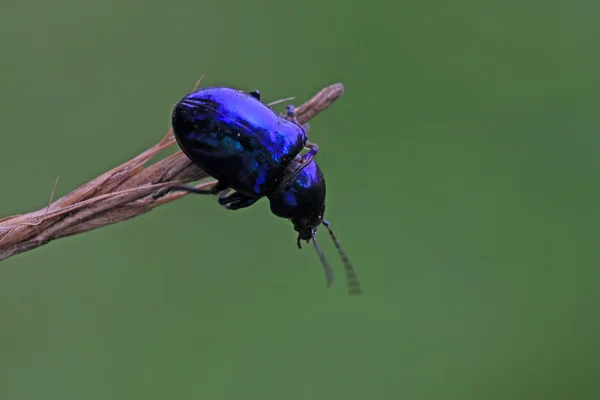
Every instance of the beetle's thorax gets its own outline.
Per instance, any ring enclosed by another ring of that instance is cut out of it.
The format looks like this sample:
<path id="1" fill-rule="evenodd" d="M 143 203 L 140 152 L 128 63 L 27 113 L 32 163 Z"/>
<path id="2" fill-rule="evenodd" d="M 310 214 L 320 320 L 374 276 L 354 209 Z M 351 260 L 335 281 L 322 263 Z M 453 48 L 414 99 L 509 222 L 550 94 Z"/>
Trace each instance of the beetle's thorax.
<path id="1" fill-rule="evenodd" d="M 298 155 L 290 164 L 286 170 L 286 178 L 283 184 L 276 190 L 268 196 L 272 213 L 282 218 L 290 219 L 295 229 L 304 240 L 311 238 L 314 230 L 322 223 L 325 209 L 325 201 L 326 189 L 324 177 L 317 163 L 312 159 L 303 163 Z"/>

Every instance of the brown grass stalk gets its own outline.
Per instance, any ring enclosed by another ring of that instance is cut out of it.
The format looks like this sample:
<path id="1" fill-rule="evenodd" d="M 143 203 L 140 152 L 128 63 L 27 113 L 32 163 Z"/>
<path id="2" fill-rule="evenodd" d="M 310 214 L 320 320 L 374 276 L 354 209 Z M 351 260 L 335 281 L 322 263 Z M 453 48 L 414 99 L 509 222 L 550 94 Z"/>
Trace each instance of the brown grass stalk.
<path id="1" fill-rule="evenodd" d="M 34 249 L 57 239 L 86 232 L 135 217 L 146 213 L 160 205 L 165 204 L 185 196 L 187 192 L 174 192 L 154 201 L 150 195 L 165 186 L 193 182 L 208 178 L 207 174 L 194 164 L 180 151 L 149 165 L 150 160 L 159 152 L 174 145 L 176 142 L 171 129 L 158 143 L 139 155 L 117 167 L 106 172 L 69 193 L 40 210 L 21 215 L 14 215 L 0 219 L 0 261 L 12 256 Z M 301 123 L 305 123 L 327 108 L 344 93 L 344 87 L 340 82 L 323 89 L 305 103 L 296 109 L 297 118 Z M 205 187 L 213 185 L 214 181 L 200 183 L 197 187 Z"/>

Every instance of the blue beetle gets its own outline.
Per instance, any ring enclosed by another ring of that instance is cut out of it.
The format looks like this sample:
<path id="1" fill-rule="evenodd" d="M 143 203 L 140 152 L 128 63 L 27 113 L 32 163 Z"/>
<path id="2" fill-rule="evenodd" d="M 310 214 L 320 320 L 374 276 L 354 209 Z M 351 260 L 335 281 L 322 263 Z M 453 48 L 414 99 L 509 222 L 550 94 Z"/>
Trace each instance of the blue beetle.
<path id="1" fill-rule="evenodd" d="M 289 219 L 298 233 L 297 244 L 301 249 L 301 241 L 313 242 L 325 271 L 327 286 L 331 285 L 334 278 L 333 271 L 316 241 L 316 230 L 322 224 L 327 228 L 344 264 L 350 294 L 359 294 L 361 290 L 356 274 L 346 254 L 340 245 L 329 223 L 324 219 L 326 187 L 323 173 L 314 159 L 318 152 L 318 145 L 307 141 L 307 130 L 295 118 L 293 105 L 287 108 L 287 119 L 280 116 L 262 102 L 258 91 L 246 92 L 226 87 L 207 87 L 189 94 L 176 104 L 172 113 L 172 126 L 177 142 L 186 156 L 218 181 L 211 189 L 199 189 L 187 186 L 170 186 L 152 195 L 155 200 L 173 190 L 187 191 L 198 194 L 219 194 L 218 202 L 227 209 L 234 210 L 249 207 L 264 196 L 269 199 L 271 212 L 279 217 Z M 310 151 L 300 155 L 301 151 L 306 148 Z"/>

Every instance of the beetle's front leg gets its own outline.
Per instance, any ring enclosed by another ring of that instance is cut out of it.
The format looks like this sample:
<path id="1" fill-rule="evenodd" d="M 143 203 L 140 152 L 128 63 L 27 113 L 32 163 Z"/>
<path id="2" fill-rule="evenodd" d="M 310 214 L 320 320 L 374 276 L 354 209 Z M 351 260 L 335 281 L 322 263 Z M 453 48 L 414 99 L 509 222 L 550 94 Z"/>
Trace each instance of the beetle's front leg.
<path id="1" fill-rule="evenodd" d="M 317 144 L 309 141 L 307 141 L 304 147 L 304 148 L 309 150 L 307 153 L 301 156 L 301 162 L 304 163 L 315 157 L 318 154 L 319 148 Z"/>

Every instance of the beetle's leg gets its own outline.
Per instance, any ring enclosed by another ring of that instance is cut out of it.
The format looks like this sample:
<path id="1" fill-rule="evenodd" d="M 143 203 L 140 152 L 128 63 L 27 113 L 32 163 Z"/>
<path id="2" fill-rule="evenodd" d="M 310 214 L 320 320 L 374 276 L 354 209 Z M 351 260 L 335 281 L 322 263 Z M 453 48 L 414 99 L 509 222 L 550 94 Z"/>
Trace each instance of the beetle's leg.
<path id="1" fill-rule="evenodd" d="M 155 200 L 164 196 L 172 191 L 185 191 L 190 193 L 208 195 L 213 195 L 219 192 L 219 190 L 215 190 L 215 188 L 207 189 L 201 189 L 188 186 L 171 186 L 173 187 L 168 187 L 160 190 L 152 195 L 152 198 Z"/>
<path id="2" fill-rule="evenodd" d="M 236 192 L 228 196 L 226 195 L 230 192 L 227 190 L 221 193 L 218 199 L 219 204 L 226 208 L 230 210 L 235 210 L 248 207 L 252 205 L 261 198 L 251 197 L 246 195 L 238 192 Z"/>
<path id="3" fill-rule="evenodd" d="M 295 113 L 295 107 L 292 105 L 288 105 L 286 108 L 286 116 L 288 120 L 291 120 L 298 125 L 303 128 L 305 134 L 309 134 L 308 133 L 310 129 L 310 125 L 309 123 L 301 124 L 300 123 L 297 119 Z"/>
<path id="4" fill-rule="evenodd" d="M 319 149 L 317 144 L 309 141 L 307 141 L 304 147 L 305 148 L 309 150 L 307 153 L 301 156 L 302 163 L 303 163 L 314 157 L 318 154 Z"/>
<path id="5" fill-rule="evenodd" d="M 258 90 L 254 90 L 248 93 L 248 94 L 253 97 L 259 100 L 261 100 L 261 96 L 259 91 Z"/>
<path id="6" fill-rule="evenodd" d="M 287 106 L 286 107 L 286 113 L 287 117 L 297 124 L 301 126 L 302 126 L 297 119 L 295 115 L 295 108 L 293 105 L 289 105 Z"/>
<path id="7" fill-rule="evenodd" d="M 191 193 L 205 195 L 214 195 L 220 192 L 229 186 L 220 182 L 216 182 L 218 183 L 209 189 L 201 189 L 189 186 L 182 185 L 178 185 L 164 188 L 153 194 L 152 197 L 155 200 L 159 198 L 164 196 L 172 191 L 185 191 Z"/>
<path id="8" fill-rule="evenodd" d="M 225 189 L 224 190 L 220 192 L 218 199 L 220 199 L 226 197 L 229 192 L 230 194 L 231 188 L 227 188 Z"/>

